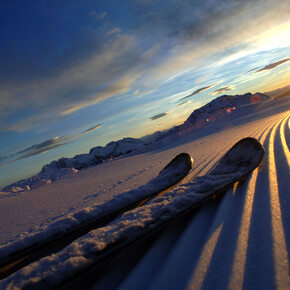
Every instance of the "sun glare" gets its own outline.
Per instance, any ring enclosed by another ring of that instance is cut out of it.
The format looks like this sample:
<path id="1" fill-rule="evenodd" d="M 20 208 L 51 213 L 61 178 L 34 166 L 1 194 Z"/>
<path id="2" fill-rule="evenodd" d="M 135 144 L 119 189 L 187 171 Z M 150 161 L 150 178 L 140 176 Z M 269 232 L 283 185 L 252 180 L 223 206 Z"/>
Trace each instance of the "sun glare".
<path id="1" fill-rule="evenodd" d="M 278 26 L 266 31 L 258 36 L 257 37 L 257 42 L 260 44 L 258 45 L 264 49 L 271 50 L 277 48 L 287 47 L 290 46 L 290 40 L 289 36 L 290 26 L 290 21 L 288 21 L 288 22 Z"/>

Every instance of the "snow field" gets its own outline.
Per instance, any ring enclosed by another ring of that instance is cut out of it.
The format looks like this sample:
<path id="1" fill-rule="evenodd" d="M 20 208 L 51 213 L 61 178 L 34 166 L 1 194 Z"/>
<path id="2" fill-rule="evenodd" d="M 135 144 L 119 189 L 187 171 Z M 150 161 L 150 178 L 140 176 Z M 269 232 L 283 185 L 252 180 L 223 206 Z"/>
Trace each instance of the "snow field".
<path id="1" fill-rule="evenodd" d="M 111 288 L 118 286 L 122 289 L 134 289 L 138 284 L 138 289 L 197 289 L 201 288 L 230 289 L 244 288 L 249 289 L 273 288 L 286 289 L 290 283 L 289 277 L 290 217 L 288 181 L 289 175 L 289 122 L 290 110 L 272 116 L 249 122 L 228 129 L 187 143 L 190 136 L 184 138 L 183 144 L 158 153 L 129 157 L 134 164 L 139 164 L 148 157 L 151 161 L 160 160 L 165 163 L 178 153 L 183 152 L 191 153 L 194 158 L 194 168 L 184 183 L 188 182 L 194 175 L 202 175 L 209 171 L 231 146 L 240 139 L 249 136 L 259 139 L 266 149 L 266 154 L 262 165 L 244 182 L 239 183 L 232 189 L 228 190 L 222 199 L 210 201 L 207 205 L 201 208 L 187 221 L 184 229 L 180 230 L 176 224 L 166 229 L 165 233 L 158 238 L 140 261 L 136 261 L 135 268 L 117 278 L 115 274 L 111 273 Z M 56 255 L 44 259 L 40 263 L 36 263 L 29 266 L 2 282 L 7 288 L 32 283 L 40 274 L 44 277 L 50 276 L 52 281 L 74 267 L 78 267 L 85 262 L 81 252 L 78 257 L 68 258 L 63 266 L 57 266 L 55 271 L 49 270 L 49 262 L 56 266 L 59 261 Z M 139 182 L 150 178 L 149 169 L 143 175 Z M 97 290 L 99 285 L 107 285 L 98 280 L 95 286 Z M 147 273 L 151 273 L 150 279 L 145 279 Z M 137 279 L 143 276 L 144 284 Z M 92 246 L 96 246 L 96 241 L 91 240 Z M 49 219 L 44 214 L 44 223 Z M 98 194 L 90 200 L 97 200 Z M 127 159 L 118 160 L 121 164 Z M 132 186 L 132 180 L 126 184 Z M 76 251 L 78 246 L 74 245 Z M 117 183 L 117 187 L 122 185 Z"/>

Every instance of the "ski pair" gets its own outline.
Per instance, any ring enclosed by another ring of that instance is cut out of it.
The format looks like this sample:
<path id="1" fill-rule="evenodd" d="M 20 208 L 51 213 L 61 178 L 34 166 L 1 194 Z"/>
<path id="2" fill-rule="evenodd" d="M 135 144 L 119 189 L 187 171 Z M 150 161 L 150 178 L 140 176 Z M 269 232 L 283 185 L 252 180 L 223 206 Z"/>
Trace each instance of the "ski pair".
<path id="1" fill-rule="evenodd" d="M 264 154 L 264 150 L 261 144 L 255 138 L 245 138 L 240 141 L 231 148 L 208 175 L 194 179 L 190 183 L 185 193 L 179 194 L 175 192 L 167 199 L 166 195 L 162 198 L 166 201 L 163 206 L 161 201 L 157 201 L 157 210 L 149 205 L 144 207 L 146 212 L 147 223 L 138 228 L 135 227 L 133 233 L 130 229 L 121 234 L 117 233 L 117 237 L 111 240 L 109 235 L 106 236 L 107 244 L 103 250 L 92 252 L 90 260 L 95 264 L 109 256 L 113 253 L 127 246 L 136 240 L 161 227 L 168 223 L 178 216 L 196 207 L 210 198 L 228 188 L 245 176 L 258 166 L 262 159 Z M 32 261 L 47 255 L 52 252 L 56 252 L 77 238 L 83 235 L 89 231 L 104 225 L 121 213 L 126 212 L 130 215 L 129 210 L 136 207 L 140 202 L 149 198 L 155 196 L 173 186 L 185 177 L 192 167 L 192 160 L 189 154 L 183 153 L 173 159 L 158 175 L 145 185 L 133 191 L 127 192 L 116 198 L 115 203 L 113 202 L 109 211 L 104 213 L 93 220 L 91 220 L 60 235 L 37 245 L 33 245 L 29 248 L 23 250 L 10 256 L 7 260 L 17 265 L 4 272 L 5 276 L 26 265 Z M 138 209 L 137 212 L 131 211 L 135 219 L 142 219 L 142 211 L 138 214 Z M 120 216 L 120 223 L 122 223 L 122 216 Z M 150 218 L 147 217 L 149 212 Z"/>
<path id="2" fill-rule="evenodd" d="M 194 209 L 213 197 L 223 192 L 233 186 L 233 184 L 243 179 L 247 176 L 259 165 L 263 158 L 265 151 L 262 145 L 254 138 L 249 137 L 241 140 L 232 147 L 219 161 L 212 171 L 208 174 L 183 183 L 180 187 L 167 192 L 163 195 L 154 199 L 149 203 L 141 207 L 125 213 L 106 227 L 98 229 L 92 232 L 75 243 L 71 247 L 67 247 L 59 257 L 60 260 L 69 253 L 73 257 L 77 257 L 78 253 L 73 251 L 74 246 L 85 256 L 87 262 L 64 277 L 55 285 L 68 289 L 73 285 L 80 285 L 88 278 L 88 286 L 97 274 L 98 270 L 103 267 L 102 262 L 109 262 L 112 257 L 114 260 L 116 254 L 139 241 L 139 242 L 146 241 L 145 238 L 153 233 L 158 233 L 160 229 L 167 225 L 180 216 L 190 212 Z M 43 279 L 44 285 L 54 286 L 48 277 Z M 92 239 L 100 241 L 88 247 Z"/>

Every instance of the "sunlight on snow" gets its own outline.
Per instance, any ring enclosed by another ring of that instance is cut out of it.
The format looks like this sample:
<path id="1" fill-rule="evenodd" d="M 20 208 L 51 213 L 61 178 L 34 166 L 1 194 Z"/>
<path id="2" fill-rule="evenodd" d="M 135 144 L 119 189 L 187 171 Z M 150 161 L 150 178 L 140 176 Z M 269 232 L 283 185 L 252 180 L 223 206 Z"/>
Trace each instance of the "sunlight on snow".
<path id="1" fill-rule="evenodd" d="M 250 229 L 252 214 L 254 198 L 258 173 L 258 169 L 253 171 L 253 172 L 246 191 L 246 195 L 241 221 L 241 225 L 239 231 L 235 253 L 229 285 L 229 289 L 242 289 L 243 284 L 244 280 L 246 261 Z M 262 144 L 265 142 L 266 137 L 270 131 L 271 127 L 269 127 L 259 138 Z M 239 190 L 237 186 L 234 191 Z"/>
<path id="2" fill-rule="evenodd" d="M 189 283 L 188 289 L 201 289 L 204 280 L 208 269 L 218 240 L 223 227 L 223 224 L 221 224 L 212 235 L 205 245 L 201 254 L 199 260 L 195 269 L 194 274 L 190 282 Z"/>
<path id="3" fill-rule="evenodd" d="M 243 210 L 237 243 L 232 270 L 230 278 L 229 287 L 231 289 L 242 289 L 244 277 L 247 251 L 250 228 L 252 213 L 254 197 L 256 182 L 258 174 L 258 170 L 255 170 L 253 173 L 246 192 L 246 196 Z"/>
<path id="4" fill-rule="evenodd" d="M 287 122 L 287 118 L 285 118 L 280 128 L 280 135 L 281 141 L 285 156 L 285 158 L 287 161 L 289 169 L 290 169 L 290 154 L 289 149 L 287 145 L 285 135 L 284 128 L 287 129 L 286 122 Z M 288 129 L 289 131 L 289 126 L 290 118 L 288 121 Z M 290 115 L 290 110 L 289 113 Z"/>
<path id="5" fill-rule="evenodd" d="M 268 160 L 269 164 L 270 194 L 271 211 L 272 223 L 273 248 L 274 261 L 275 275 L 276 285 L 277 289 L 286 289 L 290 286 L 289 267 L 289 262 L 284 229 L 282 219 L 281 207 L 279 199 L 279 191 L 278 187 L 277 174 L 275 162 L 274 149 L 274 139 L 280 122 L 277 122 L 274 128 L 271 133 L 269 143 L 269 156 Z"/>

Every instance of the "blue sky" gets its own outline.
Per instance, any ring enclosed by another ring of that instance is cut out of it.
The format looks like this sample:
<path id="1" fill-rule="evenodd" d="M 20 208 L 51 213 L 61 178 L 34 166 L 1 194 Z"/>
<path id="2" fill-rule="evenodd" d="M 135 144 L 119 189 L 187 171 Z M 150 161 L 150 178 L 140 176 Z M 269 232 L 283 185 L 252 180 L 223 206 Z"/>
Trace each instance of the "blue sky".
<path id="1" fill-rule="evenodd" d="M 143 0 L 69 1 L 15 0 L 0 4 L 0 139 L 0 186 L 38 172 L 44 164 L 63 156 L 70 157 L 76 154 L 88 152 L 91 147 L 129 136 L 138 137 L 182 123 L 192 111 L 219 95 L 252 92 L 266 92 L 289 84 L 289 48 L 290 10 L 287 1 L 251 0 L 238 1 L 230 0 L 181 1 Z"/>

